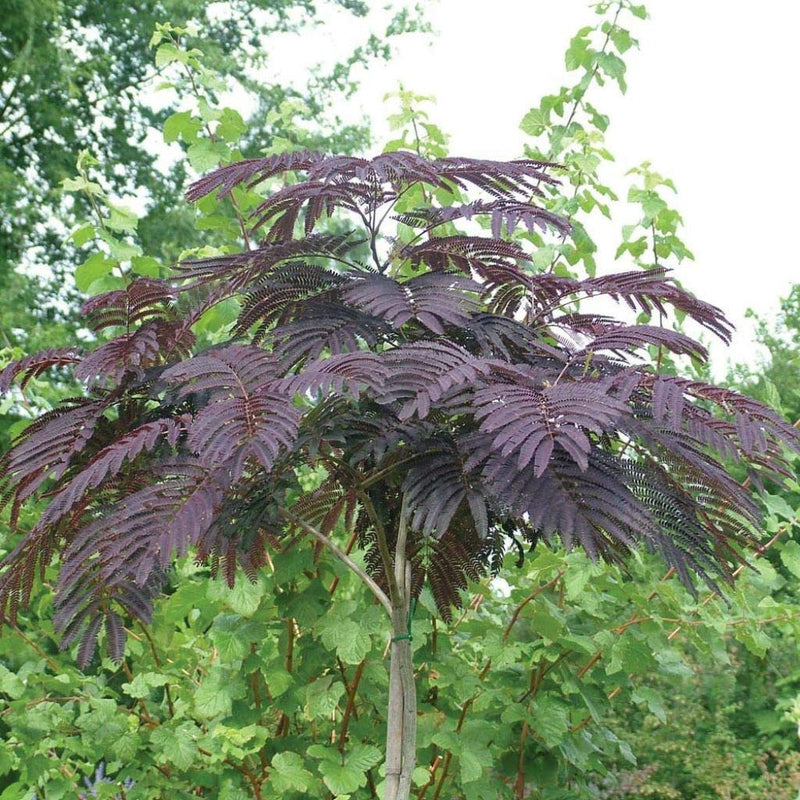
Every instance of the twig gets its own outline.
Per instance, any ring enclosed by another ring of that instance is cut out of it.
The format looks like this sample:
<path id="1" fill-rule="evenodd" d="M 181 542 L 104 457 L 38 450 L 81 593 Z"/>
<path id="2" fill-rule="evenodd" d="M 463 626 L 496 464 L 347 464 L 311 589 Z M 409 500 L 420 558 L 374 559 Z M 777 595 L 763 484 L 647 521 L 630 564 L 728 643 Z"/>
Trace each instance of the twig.
<path id="1" fill-rule="evenodd" d="M 542 593 L 547 590 L 554 587 L 561 579 L 565 573 L 565 569 L 561 569 L 554 578 L 547 583 L 539 587 L 521 602 L 516 608 L 503 634 L 503 638 L 507 639 L 518 619 L 522 610 L 527 605 Z"/>
<path id="2" fill-rule="evenodd" d="M 348 697 L 346 707 L 343 715 L 339 738 L 339 750 L 343 755 L 345 750 L 349 723 L 351 715 L 355 715 L 354 703 L 359 684 L 363 674 L 366 658 L 359 663 L 352 683 L 348 689 Z"/>
<path id="3" fill-rule="evenodd" d="M 324 545 L 343 563 L 361 579 L 364 584 L 370 588 L 376 598 L 391 616 L 392 606 L 389 599 L 375 580 L 371 578 L 365 570 L 354 561 L 329 538 L 305 521 L 288 511 L 284 510 L 280 513 L 286 518 L 302 528 L 305 532 L 311 535 Z"/>

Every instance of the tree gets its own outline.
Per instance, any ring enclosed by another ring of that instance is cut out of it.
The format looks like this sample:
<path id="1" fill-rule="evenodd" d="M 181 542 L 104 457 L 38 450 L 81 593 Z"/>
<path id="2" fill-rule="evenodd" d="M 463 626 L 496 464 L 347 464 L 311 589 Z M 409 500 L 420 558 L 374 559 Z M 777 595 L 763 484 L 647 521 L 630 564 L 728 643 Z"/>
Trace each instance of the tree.
<path id="1" fill-rule="evenodd" d="M 529 159 L 501 163 L 464 158 L 427 159 L 408 151 L 389 152 L 370 160 L 302 151 L 232 163 L 196 182 L 188 198 L 236 196 L 238 206 L 251 209 L 245 251 L 182 262 L 170 282 L 134 276 L 126 287 L 91 298 L 82 309 L 95 328 L 112 334 L 92 352 L 56 348 L 11 364 L 0 377 L 2 391 L 54 367 L 70 370 L 89 390 L 46 413 L 25 430 L 2 461 L 3 494 L 12 504 L 12 517 L 38 496 L 50 500 L 40 518 L 3 563 L 0 600 L 10 621 L 29 598 L 37 573 L 60 554 L 55 621 L 65 646 L 80 639 L 79 663 L 90 663 L 102 625 L 112 657 L 121 660 L 125 646 L 123 615 L 148 620 L 173 557 L 193 549 L 233 584 L 238 564 L 252 578 L 267 559 L 270 546 L 288 537 L 310 536 L 359 575 L 392 620 L 385 796 L 408 798 L 415 755 L 416 704 L 409 625 L 415 599 L 426 580 L 446 620 L 468 579 L 495 570 L 506 548 L 560 540 L 615 563 L 638 544 L 659 554 L 690 587 L 694 573 L 713 588 L 729 578 L 759 520 L 758 507 L 725 470 L 730 459 L 745 464 L 754 481 L 788 475 L 783 446 L 800 449 L 798 433 L 767 407 L 731 390 L 661 372 L 643 356 L 651 346 L 703 361 L 706 350 L 689 336 L 654 324 L 630 324 L 585 309 L 588 298 L 607 296 L 647 315 L 676 310 L 725 340 L 730 330 L 720 310 L 679 289 L 662 268 L 578 280 L 535 268 L 528 244 L 535 229 L 567 233 L 566 222 L 532 202 L 544 185 L 553 185 L 552 165 Z M 228 341 L 198 350 L 192 328 L 204 314 L 236 297 L 239 303 Z M 332 536 L 337 523 L 358 538 L 364 550 L 363 566 Z M 313 467 L 317 485 L 303 491 L 298 480 Z M 314 231 L 323 219 L 337 226 L 336 233 Z"/>
<path id="2" fill-rule="evenodd" d="M 800 285 L 794 284 L 788 295 L 780 300 L 780 310 L 775 319 L 770 321 L 760 318 L 750 310 L 749 315 L 756 318 L 756 339 L 768 356 L 760 359 L 757 367 L 744 364 L 738 365 L 729 377 L 730 381 L 735 381 L 747 388 L 748 392 L 777 408 L 783 410 L 788 419 L 800 419 L 800 396 L 798 392 L 798 374 L 800 370 Z"/>

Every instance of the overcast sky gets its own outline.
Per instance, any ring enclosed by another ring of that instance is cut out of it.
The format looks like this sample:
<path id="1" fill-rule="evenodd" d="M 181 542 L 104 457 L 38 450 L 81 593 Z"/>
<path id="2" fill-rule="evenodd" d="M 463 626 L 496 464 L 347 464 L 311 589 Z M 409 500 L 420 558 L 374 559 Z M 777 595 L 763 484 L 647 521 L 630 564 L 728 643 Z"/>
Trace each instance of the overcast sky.
<path id="1" fill-rule="evenodd" d="M 629 91 L 624 97 L 611 85 L 591 101 L 612 118 L 607 140 L 621 172 L 646 160 L 676 183 L 679 193 L 673 202 L 685 219 L 684 239 L 697 258 L 679 269 L 679 278 L 702 298 L 721 306 L 740 329 L 732 351 L 715 350 L 717 373 L 729 354 L 742 361 L 753 351 L 744 313 L 749 306 L 768 316 L 777 310 L 777 300 L 799 277 L 796 239 L 800 233 L 798 130 L 795 110 L 800 64 L 797 54 L 800 6 L 788 0 L 763 0 L 757 4 L 740 0 L 650 0 L 648 21 L 633 20 L 632 31 L 642 47 L 627 54 Z M 562 56 L 573 33 L 597 19 L 584 0 L 438 0 L 425 5 L 438 34 L 433 40 L 410 36 L 401 46 L 393 64 L 365 73 L 362 99 L 379 130 L 389 110 L 378 99 L 402 81 L 405 88 L 438 97 L 432 117 L 451 137 L 452 154 L 506 158 L 520 156 L 525 138 L 518 127 L 521 116 L 545 94 L 556 91 L 567 79 Z M 600 262 L 603 269 L 613 271 L 613 248 Z M 618 224 L 634 221 L 622 212 Z"/>

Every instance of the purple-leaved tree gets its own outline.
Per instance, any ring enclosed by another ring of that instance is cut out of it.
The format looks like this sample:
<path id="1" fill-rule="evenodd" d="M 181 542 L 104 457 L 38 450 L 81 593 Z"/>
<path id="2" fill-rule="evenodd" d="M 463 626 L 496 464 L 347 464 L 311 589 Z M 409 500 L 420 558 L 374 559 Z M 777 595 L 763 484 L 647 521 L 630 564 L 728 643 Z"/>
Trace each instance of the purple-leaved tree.
<path id="1" fill-rule="evenodd" d="M 319 541 L 362 578 L 390 618 L 391 651 L 385 797 L 408 798 L 414 764 L 416 704 L 409 625 L 410 604 L 427 580 L 445 619 L 469 580 L 494 571 L 507 548 L 555 539 L 615 562 L 638 544 L 657 552 L 690 587 L 695 575 L 712 587 L 727 579 L 760 521 L 756 503 L 728 473 L 727 464 L 743 463 L 755 480 L 789 474 L 782 447 L 800 450 L 798 434 L 770 409 L 731 390 L 662 372 L 648 355 L 652 347 L 705 360 L 704 346 L 680 332 L 649 323 L 632 324 L 579 309 L 579 300 L 602 295 L 624 303 L 643 317 L 676 310 L 725 340 L 731 331 L 720 310 L 685 293 L 660 268 L 578 280 L 534 268 L 529 237 L 512 237 L 519 226 L 568 234 L 567 223 L 537 205 L 541 184 L 555 183 L 547 164 L 530 160 L 504 162 L 459 158 L 427 160 L 411 152 L 389 152 L 371 160 L 300 152 L 231 164 L 203 178 L 190 189 L 189 200 L 260 186 L 263 201 L 252 211 L 245 252 L 179 263 L 170 281 L 134 277 L 127 287 L 89 299 L 83 310 L 94 328 L 110 334 L 95 350 L 55 349 L 11 364 L 0 376 L 2 392 L 54 367 L 68 368 L 87 390 L 31 423 L 1 460 L 0 493 L 13 512 L 35 499 L 48 501 L 39 520 L 2 564 L 0 613 L 13 620 L 40 570 L 59 557 L 55 620 L 65 647 L 80 639 L 79 662 L 89 663 L 102 627 L 112 657 L 122 659 L 125 615 L 148 621 L 172 559 L 191 550 L 233 582 L 238 566 L 252 576 L 282 539 L 306 535 Z M 199 351 L 192 328 L 207 310 L 232 296 L 240 302 L 228 342 Z M 335 527 L 342 518 L 359 534 L 365 569 L 335 541 Z M 317 488 L 298 497 L 298 477 L 311 466 L 325 477 Z M 294 176 L 271 194 L 263 189 L 269 178 Z"/>

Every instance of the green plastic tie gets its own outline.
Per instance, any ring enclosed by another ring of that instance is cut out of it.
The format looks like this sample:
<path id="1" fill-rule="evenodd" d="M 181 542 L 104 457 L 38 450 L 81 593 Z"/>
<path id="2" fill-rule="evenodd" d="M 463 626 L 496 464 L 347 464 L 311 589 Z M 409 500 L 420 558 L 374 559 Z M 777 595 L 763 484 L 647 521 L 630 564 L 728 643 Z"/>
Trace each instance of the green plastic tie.
<path id="1" fill-rule="evenodd" d="M 417 602 L 417 597 L 411 599 L 409 610 L 408 623 L 409 634 L 402 634 L 392 637 L 391 641 L 395 642 L 403 640 L 413 641 L 413 637 L 411 633 L 412 622 Z"/>

